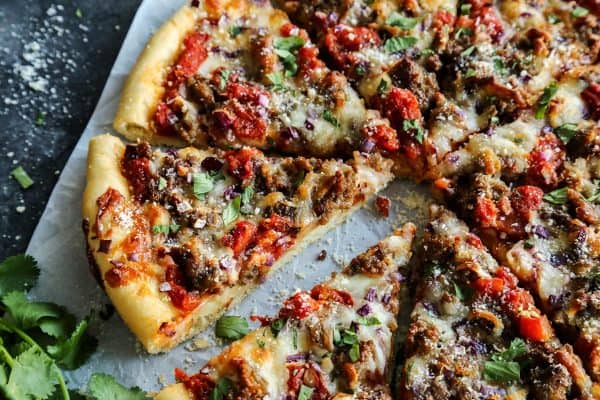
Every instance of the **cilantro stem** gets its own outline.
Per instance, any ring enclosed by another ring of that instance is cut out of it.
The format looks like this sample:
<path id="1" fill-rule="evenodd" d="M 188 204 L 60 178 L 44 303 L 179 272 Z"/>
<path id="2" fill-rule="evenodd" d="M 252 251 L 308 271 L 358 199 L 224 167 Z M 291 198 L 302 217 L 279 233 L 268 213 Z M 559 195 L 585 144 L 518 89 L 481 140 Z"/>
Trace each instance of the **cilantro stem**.
<path id="1" fill-rule="evenodd" d="M 0 345 L 0 356 L 8 365 L 11 369 L 15 367 L 14 366 L 15 361 L 7 350 L 3 345 Z"/>
<path id="2" fill-rule="evenodd" d="M 9 331 L 11 331 L 16 334 L 24 341 L 47 356 L 52 360 L 52 359 L 42 347 L 37 344 L 29 335 L 20 329 L 10 324 L 3 320 L 0 320 L 0 327 L 4 328 Z M 65 382 L 62 373 L 56 364 L 53 359 L 52 364 L 55 370 L 56 375 L 61 393 L 64 400 L 70 400 L 70 396 Z M 2 349 L 7 350 L 3 346 L 0 350 L 0 354 L 2 351 Z"/>

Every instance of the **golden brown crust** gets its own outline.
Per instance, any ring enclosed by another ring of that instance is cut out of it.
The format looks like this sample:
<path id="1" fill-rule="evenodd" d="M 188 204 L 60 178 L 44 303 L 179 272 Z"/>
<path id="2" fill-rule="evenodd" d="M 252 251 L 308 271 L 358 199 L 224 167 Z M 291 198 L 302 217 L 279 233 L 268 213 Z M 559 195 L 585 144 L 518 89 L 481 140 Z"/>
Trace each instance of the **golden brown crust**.
<path id="1" fill-rule="evenodd" d="M 130 140 L 142 139 L 157 143 L 180 145 L 184 144 L 181 139 L 156 135 L 151 126 L 152 116 L 165 90 L 163 84 L 169 67 L 175 60 L 179 52 L 184 37 L 194 26 L 197 19 L 198 10 L 188 6 L 184 6 L 176 13 L 156 32 L 139 57 L 128 78 L 123 89 L 118 109 L 113 125 L 116 130 Z"/>

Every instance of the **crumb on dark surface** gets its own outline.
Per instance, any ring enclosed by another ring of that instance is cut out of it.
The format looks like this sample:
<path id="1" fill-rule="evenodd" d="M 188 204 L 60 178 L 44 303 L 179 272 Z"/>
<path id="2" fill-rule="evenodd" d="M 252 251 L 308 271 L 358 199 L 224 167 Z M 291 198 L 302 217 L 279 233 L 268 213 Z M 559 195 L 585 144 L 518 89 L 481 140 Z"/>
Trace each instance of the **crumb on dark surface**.
<path id="1" fill-rule="evenodd" d="M 318 261 L 324 261 L 327 255 L 327 251 L 325 250 L 321 250 L 318 255 L 317 258 Z"/>
<path id="2" fill-rule="evenodd" d="M 63 0 L 27 0 L 16 2 L 3 2 L 0 11 L 0 82 L 0 151 L 0 253 L 0 259 L 24 251 L 61 171 L 75 144 L 79 138 L 94 108 L 127 30 L 114 28 L 118 26 L 128 27 L 141 0 L 109 0 L 103 1 L 81 0 L 76 3 Z M 24 190 L 9 173 L 18 165 L 22 166 L 35 183 Z"/>
<path id="3" fill-rule="evenodd" d="M 391 204 L 391 200 L 388 197 L 384 196 L 377 196 L 375 204 L 377 204 L 376 205 L 377 210 L 381 216 L 385 217 L 389 217 L 389 213 Z"/>

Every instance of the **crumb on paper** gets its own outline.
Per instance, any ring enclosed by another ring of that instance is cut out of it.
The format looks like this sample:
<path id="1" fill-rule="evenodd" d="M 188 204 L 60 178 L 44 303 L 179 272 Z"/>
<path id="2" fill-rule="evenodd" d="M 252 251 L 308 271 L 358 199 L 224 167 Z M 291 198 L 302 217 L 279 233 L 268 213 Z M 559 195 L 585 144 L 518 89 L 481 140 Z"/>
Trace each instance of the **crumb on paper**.
<path id="1" fill-rule="evenodd" d="M 26 209 L 26 207 L 21 205 L 16 207 L 16 212 L 19 213 L 24 213 Z"/>
<path id="2" fill-rule="evenodd" d="M 196 351 L 201 350 L 207 348 L 211 346 L 211 342 L 207 339 L 202 337 L 200 337 L 193 340 L 192 340 L 185 345 L 184 348 L 189 351 Z"/>

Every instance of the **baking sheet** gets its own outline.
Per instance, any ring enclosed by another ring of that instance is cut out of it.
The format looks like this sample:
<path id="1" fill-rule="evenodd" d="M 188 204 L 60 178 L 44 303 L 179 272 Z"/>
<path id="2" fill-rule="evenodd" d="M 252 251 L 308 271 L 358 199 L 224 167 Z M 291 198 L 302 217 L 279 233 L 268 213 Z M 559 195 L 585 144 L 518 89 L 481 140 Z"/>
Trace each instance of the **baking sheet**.
<path id="1" fill-rule="evenodd" d="M 100 311 L 109 301 L 89 273 L 81 224 L 81 197 L 85 183 L 87 147 L 90 137 L 105 132 L 113 132 L 111 126 L 118 102 L 121 88 L 129 71 L 151 35 L 173 12 L 183 4 L 185 0 L 144 0 L 138 10 L 108 79 L 95 111 L 61 174 L 26 251 L 38 260 L 42 271 L 40 283 L 31 293 L 34 297 L 62 304 L 79 317 L 85 316 L 92 310 Z M 308 289 L 340 268 L 354 256 L 390 233 L 393 228 L 411 220 L 421 227 L 425 218 L 429 197 L 426 189 L 406 181 L 396 181 L 383 193 L 393 200 L 390 217 L 383 218 L 369 205 L 358 211 L 344 224 L 331 231 L 318 242 L 309 247 L 272 277 L 259 289 L 227 313 L 246 316 L 251 314 L 272 315 L 279 309 L 281 301 L 297 289 Z M 111 374 L 127 386 L 138 386 L 148 391 L 156 390 L 173 381 L 173 369 L 178 366 L 189 372 L 195 372 L 211 357 L 223 349 L 224 343 L 214 337 L 212 327 L 199 336 L 211 345 L 203 349 L 193 351 L 191 342 L 179 346 L 167 354 L 151 356 L 145 353 L 116 313 L 107 322 L 97 318 L 92 330 L 99 340 L 98 350 L 86 364 L 77 370 L 64 373 L 70 387 L 84 388 L 92 372 L 105 372 Z M 323 261 L 317 261 L 317 255 L 324 248 L 329 256 Z"/>

